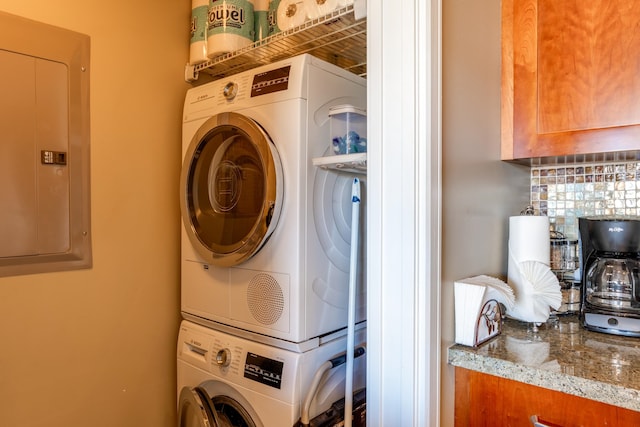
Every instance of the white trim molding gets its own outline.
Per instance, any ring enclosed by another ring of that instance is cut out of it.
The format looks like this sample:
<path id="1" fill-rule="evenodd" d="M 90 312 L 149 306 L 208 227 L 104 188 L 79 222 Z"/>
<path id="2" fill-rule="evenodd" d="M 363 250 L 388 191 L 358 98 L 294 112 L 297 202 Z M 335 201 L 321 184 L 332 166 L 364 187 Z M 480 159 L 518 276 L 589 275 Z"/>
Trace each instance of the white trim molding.
<path id="1" fill-rule="evenodd" d="M 441 196 L 440 57 L 441 0 L 368 0 L 367 17 L 368 143 L 368 250 L 368 333 L 367 426 L 438 426 L 440 421 L 440 229 Z"/>

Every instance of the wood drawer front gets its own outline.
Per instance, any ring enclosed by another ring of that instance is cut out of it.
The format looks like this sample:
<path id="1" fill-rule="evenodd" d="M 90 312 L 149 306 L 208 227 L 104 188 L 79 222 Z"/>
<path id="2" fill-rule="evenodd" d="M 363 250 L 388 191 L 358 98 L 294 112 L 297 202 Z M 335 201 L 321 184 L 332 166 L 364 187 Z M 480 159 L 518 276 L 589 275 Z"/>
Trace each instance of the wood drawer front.
<path id="1" fill-rule="evenodd" d="M 595 401 L 523 383 L 457 367 L 455 371 L 455 425 L 460 427 L 493 426 L 510 426 L 517 427 L 532 426 L 531 416 L 535 415 L 546 424 L 566 427 L 591 426 L 595 427 L 610 426 L 640 426 L 640 413 Z"/>

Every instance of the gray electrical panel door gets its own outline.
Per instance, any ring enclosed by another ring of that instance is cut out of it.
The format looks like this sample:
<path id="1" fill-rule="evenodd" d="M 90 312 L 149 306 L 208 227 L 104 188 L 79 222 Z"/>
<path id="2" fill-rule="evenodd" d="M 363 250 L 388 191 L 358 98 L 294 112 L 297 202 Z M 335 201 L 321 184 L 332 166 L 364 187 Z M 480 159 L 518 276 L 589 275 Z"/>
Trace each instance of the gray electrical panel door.
<path id="1" fill-rule="evenodd" d="M 64 64 L 0 50 L 0 91 L 3 95 L 0 99 L 0 133 L 3 142 L 0 148 L 0 197 L 4 208 L 0 212 L 0 257 L 29 256 L 40 254 L 65 252 L 70 249 L 69 230 L 69 179 L 68 166 L 65 161 L 68 154 L 68 143 L 67 72 Z M 48 157 L 48 153 L 57 153 L 58 162 L 41 161 Z"/>
<path id="2" fill-rule="evenodd" d="M 89 207 L 88 57 L 89 47 L 87 36 L 6 14 L 0 12 L 0 81 L 0 276 L 90 267 L 91 261 Z M 17 32 L 35 34 L 30 45 Z"/>

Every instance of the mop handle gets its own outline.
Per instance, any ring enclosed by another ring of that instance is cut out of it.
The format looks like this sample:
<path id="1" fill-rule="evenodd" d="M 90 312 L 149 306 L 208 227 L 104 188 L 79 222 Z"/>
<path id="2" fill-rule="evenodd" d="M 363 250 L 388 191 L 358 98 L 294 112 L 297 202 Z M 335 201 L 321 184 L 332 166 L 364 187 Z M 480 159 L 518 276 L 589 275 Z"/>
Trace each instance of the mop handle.
<path id="1" fill-rule="evenodd" d="M 349 297 L 348 316 L 346 366 L 344 427 L 352 427 L 353 388 L 353 373 L 354 357 L 355 311 L 356 290 L 357 268 L 357 264 L 359 229 L 360 195 L 360 181 L 357 177 L 353 179 L 352 192 L 352 213 L 351 236 L 350 259 Z"/>

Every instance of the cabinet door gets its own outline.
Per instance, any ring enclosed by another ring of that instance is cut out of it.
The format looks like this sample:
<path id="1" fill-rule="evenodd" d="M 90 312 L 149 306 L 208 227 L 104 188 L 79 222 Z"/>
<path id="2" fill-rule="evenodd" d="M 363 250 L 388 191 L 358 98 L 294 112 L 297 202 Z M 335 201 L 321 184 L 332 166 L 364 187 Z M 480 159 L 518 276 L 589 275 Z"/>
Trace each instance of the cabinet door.
<path id="1" fill-rule="evenodd" d="M 532 426 L 531 417 L 537 416 L 541 424 L 551 426 L 574 427 L 599 427 L 606 426 L 615 427 L 640 426 L 640 412 L 633 411 L 571 395 L 461 368 L 455 368 L 455 426 L 460 427 L 501 426 L 523 427 Z"/>
<path id="2" fill-rule="evenodd" d="M 629 0 L 600 0 L 578 1 L 556 0 L 503 0 L 502 79 L 502 159 L 515 159 L 640 150 L 640 32 L 636 29 L 640 18 L 640 2 Z"/>

